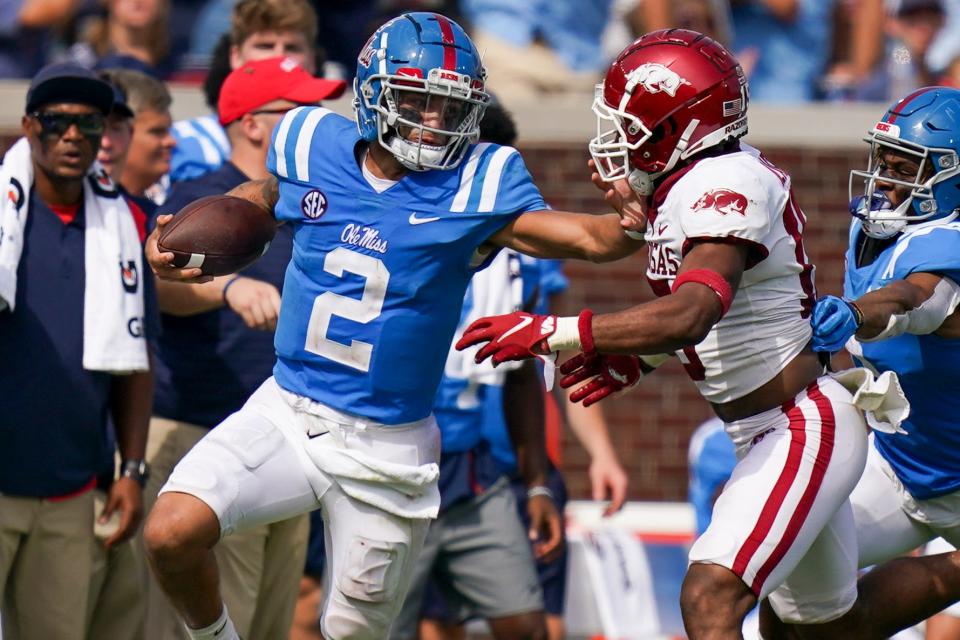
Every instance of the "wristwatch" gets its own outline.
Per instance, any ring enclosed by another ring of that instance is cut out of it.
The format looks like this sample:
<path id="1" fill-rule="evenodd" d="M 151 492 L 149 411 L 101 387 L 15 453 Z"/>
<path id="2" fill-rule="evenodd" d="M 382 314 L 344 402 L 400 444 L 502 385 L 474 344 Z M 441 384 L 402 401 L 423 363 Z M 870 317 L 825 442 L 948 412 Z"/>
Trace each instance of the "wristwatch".
<path id="1" fill-rule="evenodd" d="M 149 465 L 143 460 L 135 460 L 131 459 L 122 461 L 120 472 L 120 477 L 125 477 L 133 479 L 142 487 L 144 487 L 149 477 L 150 472 Z"/>

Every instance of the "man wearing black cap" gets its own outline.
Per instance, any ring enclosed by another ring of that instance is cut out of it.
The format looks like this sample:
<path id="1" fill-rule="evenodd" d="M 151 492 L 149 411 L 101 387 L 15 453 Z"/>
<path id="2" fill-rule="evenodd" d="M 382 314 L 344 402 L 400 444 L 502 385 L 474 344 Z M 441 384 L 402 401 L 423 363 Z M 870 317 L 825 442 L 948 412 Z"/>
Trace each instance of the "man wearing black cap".
<path id="1" fill-rule="evenodd" d="M 132 536 L 142 517 L 141 483 L 145 480 L 144 445 L 152 395 L 152 382 L 146 338 L 154 329 L 152 292 L 146 291 L 140 235 L 129 208 L 95 159 L 114 96 L 111 87 L 87 70 L 72 64 L 56 64 L 43 68 L 31 82 L 22 123 L 24 135 L 5 155 L 0 175 L 0 261 L 0 449 L 0 593 L 2 597 L 2 637 L 9 639 L 83 640 L 94 535 L 93 486 L 103 465 L 108 415 L 113 419 L 122 460 L 121 477 L 111 486 L 102 516 L 120 513 L 117 531 L 105 541 L 109 547 Z"/>

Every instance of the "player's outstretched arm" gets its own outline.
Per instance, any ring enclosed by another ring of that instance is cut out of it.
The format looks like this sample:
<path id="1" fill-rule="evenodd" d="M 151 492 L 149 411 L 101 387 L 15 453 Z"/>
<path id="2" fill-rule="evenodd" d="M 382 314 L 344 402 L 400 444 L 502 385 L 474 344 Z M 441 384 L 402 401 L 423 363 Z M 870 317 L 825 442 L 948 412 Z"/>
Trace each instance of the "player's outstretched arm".
<path id="1" fill-rule="evenodd" d="M 604 200 L 616 211 L 616 215 L 595 215 L 554 211 L 535 211 L 522 214 L 491 237 L 490 242 L 540 258 L 573 258 L 601 262 L 612 261 L 633 253 L 643 244 L 643 234 L 647 224 L 648 195 L 638 195 L 625 179 L 611 183 L 604 182 L 595 171 L 592 176 L 593 184 L 604 193 Z"/>
<path id="2" fill-rule="evenodd" d="M 737 244 L 705 241 L 697 243 L 682 260 L 672 294 L 619 312 L 594 316 L 590 312 L 588 322 L 582 322 L 587 310 L 578 317 L 564 317 L 533 315 L 521 312 L 478 319 L 467 328 L 456 345 L 458 350 L 484 343 L 476 356 L 478 363 L 491 356 L 495 365 L 508 360 L 519 360 L 565 349 L 571 349 L 612 354 L 663 354 L 698 344 L 730 307 L 746 265 L 747 249 Z"/>
<path id="3" fill-rule="evenodd" d="M 518 251 L 538 258 L 568 258 L 588 260 L 594 262 L 608 262 L 630 255 L 643 245 L 642 235 L 628 236 L 621 218 L 616 214 L 596 215 L 545 210 L 525 213 L 514 219 L 490 238 L 491 243 Z"/>
<path id="4" fill-rule="evenodd" d="M 833 296 L 826 296 L 818 300 L 811 318 L 813 330 L 813 348 L 817 351 L 839 351 L 853 335 L 866 342 L 882 340 L 906 333 L 921 335 L 943 330 L 950 337 L 960 336 L 960 319 L 955 312 L 960 300 L 960 287 L 950 279 L 936 274 L 917 272 L 866 294 L 857 300 L 849 301 Z"/>

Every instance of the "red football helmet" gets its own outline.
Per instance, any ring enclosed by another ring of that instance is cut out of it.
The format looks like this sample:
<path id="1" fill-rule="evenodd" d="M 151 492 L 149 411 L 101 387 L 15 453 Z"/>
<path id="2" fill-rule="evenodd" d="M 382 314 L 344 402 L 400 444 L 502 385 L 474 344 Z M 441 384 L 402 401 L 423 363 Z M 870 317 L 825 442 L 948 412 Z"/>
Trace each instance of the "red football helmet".
<path id="1" fill-rule="evenodd" d="M 600 174 L 607 181 L 627 177 L 634 168 L 656 176 L 671 170 L 679 161 L 732 138 L 738 138 L 748 133 L 746 116 L 748 97 L 746 79 L 738 62 L 723 46 L 698 32 L 680 29 L 669 29 L 648 33 L 626 48 L 612 64 L 602 85 L 598 85 L 593 107 L 598 119 L 598 133 L 588 147 Z"/>

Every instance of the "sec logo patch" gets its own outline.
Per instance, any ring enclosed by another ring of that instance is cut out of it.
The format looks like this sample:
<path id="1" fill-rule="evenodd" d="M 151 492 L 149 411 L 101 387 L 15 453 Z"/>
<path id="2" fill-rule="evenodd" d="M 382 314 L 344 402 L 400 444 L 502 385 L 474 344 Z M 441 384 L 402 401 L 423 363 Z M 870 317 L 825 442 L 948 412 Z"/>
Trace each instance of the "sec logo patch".
<path id="1" fill-rule="evenodd" d="M 327 207 L 327 200 L 323 193 L 317 189 L 313 189 L 304 195 L 301 201 L 301 206 L 303 213 L 307 218 L 316 219 L 320 217 L 325 211 Z"/>

